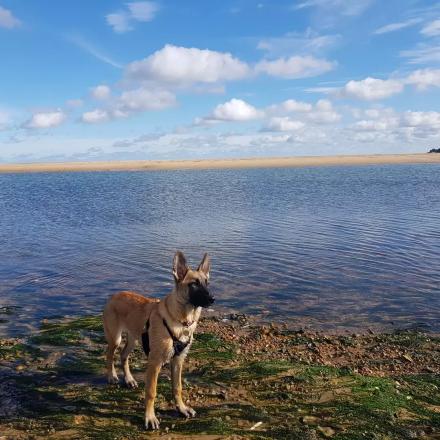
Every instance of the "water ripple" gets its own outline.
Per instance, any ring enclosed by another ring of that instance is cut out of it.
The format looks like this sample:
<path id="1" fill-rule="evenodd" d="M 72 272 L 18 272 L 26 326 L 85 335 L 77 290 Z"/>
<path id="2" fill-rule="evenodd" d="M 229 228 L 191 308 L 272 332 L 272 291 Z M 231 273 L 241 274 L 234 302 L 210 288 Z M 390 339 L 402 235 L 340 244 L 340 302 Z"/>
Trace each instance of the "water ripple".
<path id="1" fill-rule="evenodd" d="M 267 319 L 283 320 L 294 326 L 305 325 L 333 329 L 409 327 L 422 324 L 434 330 L 440 331 L 440 228 L 440 167 L 435 165 L 242 170 L 170 171 L 147 173 L 79 173 L 0 175 L 0 305 L 22 305 L 12 321 L 0 316 L 0 331 L 6 333 L 29 329 L 46 315 L 100 312 L 108 295 L 120 289 L 132 289 L 146 294 L 162 296 L 172 288 L 171 261 L 176 248 L 184 250 L 194 266 L 207 250 L 213 259 L 212 287 L 218 298 L 218 308 L 254 313 Z"/>

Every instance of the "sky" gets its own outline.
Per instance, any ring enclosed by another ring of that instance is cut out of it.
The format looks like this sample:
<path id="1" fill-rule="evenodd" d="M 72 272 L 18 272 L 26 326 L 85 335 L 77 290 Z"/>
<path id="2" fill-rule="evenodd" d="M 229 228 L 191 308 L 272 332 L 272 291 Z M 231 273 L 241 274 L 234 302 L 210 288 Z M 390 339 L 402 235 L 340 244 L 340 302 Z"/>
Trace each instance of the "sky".
<path id="1" fill-rule="evenodd" d="M 43 162 L 148 159 L 153 160 L 272 156 L 290 156 L 424 152 L 440 145 L 440 5 L 437 1 L 417 0 L 334 0 L 260 1 L 242 0 L 108 1 L 0 0 L 0 162 Z"/>

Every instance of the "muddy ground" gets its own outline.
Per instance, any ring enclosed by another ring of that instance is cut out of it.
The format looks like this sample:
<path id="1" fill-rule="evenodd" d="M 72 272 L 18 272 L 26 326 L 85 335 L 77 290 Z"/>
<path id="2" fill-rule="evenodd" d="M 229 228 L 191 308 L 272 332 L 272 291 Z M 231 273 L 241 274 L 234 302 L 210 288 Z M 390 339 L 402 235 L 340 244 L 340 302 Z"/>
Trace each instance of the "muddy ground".
<path id="1" fill-rule="evenodd" d="M 161 431 L 153 433 L 143 431 L 143 387 L 132 391 L 121 385 L 107 385 L 104 376 L 104 343 L 101 318 L 97 316 L 42 321 L 40 331 L 27 338 L 0 339 L 0 439 L 207 439 L 322 439 L 440 439 L 440 337 L 419 332 L 399 331 L 390 334 L 332 335 L 301 330 L 296 331 L 275 325 L 264 326 L 251 321 L 246 316 L 234 314 L 203 319 L 199 325 L 194 343 L 186 363 L 184 394 L 197 413 L 196 418 L 187 420 L 178 416 L 171 401 L 170 371 L 165 367 L 160 378 L 156 408 L 161 422 Z M 146 360 L 139 346 L 131 359 L 132 370 L 138 382 L 142 383 Z"/>

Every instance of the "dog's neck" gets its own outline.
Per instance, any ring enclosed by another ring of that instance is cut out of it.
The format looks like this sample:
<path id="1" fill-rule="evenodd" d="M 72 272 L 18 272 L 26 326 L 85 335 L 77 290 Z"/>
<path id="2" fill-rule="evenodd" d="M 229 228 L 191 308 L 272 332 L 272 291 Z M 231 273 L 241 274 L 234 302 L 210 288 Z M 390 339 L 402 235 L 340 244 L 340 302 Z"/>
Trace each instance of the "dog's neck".
<path id="1" fill-rule="evenodd" d="M 201 307 L 195 307 L 187 303 L 183 304 L 179 301 L 177 292 L 174 290 L 173 292 L 165 297 L 164 302 L 166 303 L 167 307 L 166 307 L 168 314 L 172 320 L 179 323 L 184 327 L 189 327 L 198 321 L 201 311 Z"/>

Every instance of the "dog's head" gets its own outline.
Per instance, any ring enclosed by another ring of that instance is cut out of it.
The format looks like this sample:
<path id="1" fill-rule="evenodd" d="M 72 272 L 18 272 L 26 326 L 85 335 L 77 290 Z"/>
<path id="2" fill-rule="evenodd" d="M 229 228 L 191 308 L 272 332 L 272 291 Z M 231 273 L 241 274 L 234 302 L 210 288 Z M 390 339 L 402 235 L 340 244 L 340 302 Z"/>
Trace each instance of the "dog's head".
<path id="1" fill-rule="evenodd" d="M 182 252 L 177 251 L 174 257 L 173 264 L 173 275 L 175 280 L 177 293 L 181 299 L 195 307 L 208 307 L 215 301 L 214 297 L 210 294 L 208 287 L 209 282 L 210 264 L 210 260 L 208 254 L 205 254 L 197 270 L 190 269 Z"/>

